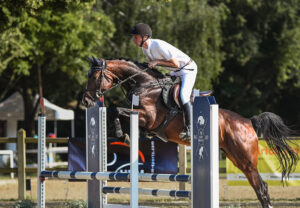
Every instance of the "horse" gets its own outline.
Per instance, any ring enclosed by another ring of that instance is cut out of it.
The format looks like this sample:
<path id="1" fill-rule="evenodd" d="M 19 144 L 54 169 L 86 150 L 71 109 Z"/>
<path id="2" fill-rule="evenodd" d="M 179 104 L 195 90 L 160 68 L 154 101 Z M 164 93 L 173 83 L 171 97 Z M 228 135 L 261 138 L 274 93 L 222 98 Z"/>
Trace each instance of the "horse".
<path id="1" fill-rule="evenodd" d="M 180 109 L 175 110 L 167 106 L 163 100 L 161 93 L 172 81 L 156 69 L 150 69 L 147 65 L 127 60 L 113 59 L 109 60 L 99 59 L 93 57 L 93 59 L 89 58 L 91 65 L 88 75 L 88 79 L 85 91 L 83 95 L 82 101 L 86 107 L 95 105 L 97 99 L 115 87 L 120 86 L 126 91 L 126 96 L 129 97 L 134 94 L 139 96 L 139 106 L 133 110 L 139 112 L 139 124 L 142 128 L 159 136 L 167 141 L 171 141 L 179 144 L 190 145 L 190 140 L 183 140 L 180 134 L 184 128 L 183 114 Z M 289 145 L 287 137 L 291 134 L 292 130 L 289 129 L 278 115 L 270 112 L 265 112 L 250 118 L 245 118 L 238 114 L 229 110 L 219 108 L 219 147 L 233 163 L 237 167 L 244 173 L 255 192 L 263 208 L 272 207 L 267 184 L 261 177 L 257 168 L 259 147 L 258 149 L 258 135 L 262 135 L 264 139 L 275 154 L 280 163 L 282 174 L 282 182 L 287 179 L 296 166 L 298 161 L 298 156 Z M 121 118 L 129 125 L 129 117 L 131 109 L 122 108 L 118 108 L 117 118 Z"/>

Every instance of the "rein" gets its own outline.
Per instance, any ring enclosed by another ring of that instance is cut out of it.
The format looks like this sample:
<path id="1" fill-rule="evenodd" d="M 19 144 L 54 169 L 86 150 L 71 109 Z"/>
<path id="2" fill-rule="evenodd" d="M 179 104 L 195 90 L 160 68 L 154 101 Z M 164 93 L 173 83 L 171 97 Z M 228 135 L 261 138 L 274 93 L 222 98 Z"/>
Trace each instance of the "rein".
<path id="1" fill-rule="evenodd" d="M 128 97 L 129 96 L 136 93 L 138 91 L 144 88 L 153 87 L 158 87 L 163 88 L 168 85 L 173 85 L 179 83 L 179 82 L 175 80 L 176 81 L 169 80 L 165 78 L 161 80 L 157 80 L 156 82 L 152 82 L 146 85 L 143 85 L 137 88 L 135 88 L 131 89 L 128 93 Z"/>
<path id="2" fill-rule="evenodd" d="M 148 70 L 149 68 L 145 67 L 147 68 L 143 69 L 137 73 L 123 80 L 122 80 L 115 74 L 107 69 L 107 65 L 105 60 L 104 59 L 100 59 L 99 61 L 93 57 L 93 61 L 95 61 L 98 63 L 100 62 L 99 66 L 93 67 L 90 70 L 88 74 L 89 78 L 95 71 L 101 71 L 101 74 L 99 80 L 98 78 L 99 85 L 99 89 L 97 89 L 97 87 L 94 89 L 85 89 L 85 92 L 91 91 L 95 91 L 96 95 L 97 98 L 101 97 L 106 93 L 119 86 L 120 86 L 130 80 L 132 80 L 135 82 L 136 82 L 133 78 L 142 73 Z M 107 79 L 109 79 L 105 73 L 105 70 L 119 81 L 113 86 L 109 89 L 102 92 L 101 89 L 101 84 L 103 77 Z M 94 100 L 92 96 L 87 93 L 85 93 L 90 99 Z M 122 88 L 121 88 L 124 94 L 125 95 L 124 89 Z"/>
<path id="3" fill-rule="evenodd" d="M 94 99 L 90 94 L 86 92 L 90 91 L 94 91 L 96 95 L 97 99 L 98 98 L 102 97 L 105 93 L 109 92 L 115 88 L 121 86 L 122 91 L 128 101 L 129 101 L 128 97 L 130 97 L 130 95 L 134 94 L 138 91 L 144 88 L 153 87 L 158 87 L 162 88 L 167 85 L 172 85 L 176 83 L 171 80 L 165 79 L 155 81 L 148 84 L 143 85 L 137 88 L 133 88 L 129 91 L 127 95 L 122 86 L 122 85 L 130 80 L 134 81 L 136 84 L 136 82 L 133 78 L 148 70 L 150 68 L 146 67 L 144 69 L 140 69 L 140 71 L 130 76 L 123 80 L 122 80 L 114 73 L 108 70 L 107 67 L 106 61 L 103 59 L 97 59 L 93 57 L 93 62 L 98 64 L 96 65 L 98 66 L 92 66 L 88 74 L 89 79 L 95 71 L 101 71 L 101 73 L 100 77 L 97 81 L 97 85 L 94 89 L 90 89 L 86 88 L 85 90 L 85 94 L 92 100 L 94 101 Z M 112 77 L 116 78 L 118 82 L 114 84 L 111 88 L 106 90 L 102 92 L 101 89 L 101 84 L 104 76 L 105 79 L 111 79 L 104 73 L 106 72 L 112 75 Z"/>
<path id="4" fill-rule="evenodd" d="M 138 75 L 142 73 L 143 72 L 147 71 L 150 68 L 147 68 L 143 69 L 139 72 L 121 81 L 122 80 L 118 78 L 117 75 L 114 74 L 117 78 L 119 82 L 113 86 L 109 89 L 105 91 L 104 90 L 101 94 L 101 96 L 115 88 L 121 85 L 130 80 L 134 80 L 132 81 L 136 82 L 133 78 Z M 112 75 L 113 73 L 109 71 Z M 101 88 L 101 85 L 100 86 Z"/>

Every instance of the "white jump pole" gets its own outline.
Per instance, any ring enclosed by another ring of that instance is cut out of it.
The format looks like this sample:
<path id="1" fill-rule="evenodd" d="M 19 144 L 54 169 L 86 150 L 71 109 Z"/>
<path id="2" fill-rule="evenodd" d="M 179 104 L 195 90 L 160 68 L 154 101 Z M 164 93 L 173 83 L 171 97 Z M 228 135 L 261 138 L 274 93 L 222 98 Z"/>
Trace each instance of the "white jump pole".
<path id="1" fill-rule="evenodd" d="M 130 207 L 133 208 L 137 208 L 138 206 L 138 202 L 139 192 L 138 187 L 139 169 L 138 165 L 139 159 L 138 150 L 139 152 L 139 127 L 138 112 L 131 111 L 130 116 L 130 180 L 131 184 L 130 191 L 131 196 Z"/>
<path id="2" fill-rule="evenodd" d="M 211 207 L 214 208 L 218 208 L 219 206 L 219 107 L 217 104 L 213 104 L 211 105 L 210 106 L 210 136 L 211 134 L 210 144 L 211 170 L 211 181 L 212 179 L 211 186 L 211 203 L 212 203 Z"/>
<path id="3" fill-rule="evenodd" d="M 46 118 L 45 114 L 39 114 L 38 121 L 38 171 L 37 175 L 38 185 L 38 191 L 37 195 L 38 199 L 38 208 L 45 208 L 45 181 L 43 177 L 40 177 L 41 172 L 45 170 L 46 158 Z"/>

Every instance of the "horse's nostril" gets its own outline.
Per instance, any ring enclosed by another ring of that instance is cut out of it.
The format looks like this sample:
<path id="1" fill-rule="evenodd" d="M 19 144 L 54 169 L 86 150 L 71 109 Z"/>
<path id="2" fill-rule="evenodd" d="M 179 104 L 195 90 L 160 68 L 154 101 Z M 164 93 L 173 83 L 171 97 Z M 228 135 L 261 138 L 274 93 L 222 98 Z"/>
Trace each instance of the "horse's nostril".
<path id="1" fill-rule="evenodd" d="M 86 108 L 88 105 L 87 97 L 84 96 L 82 100 L 82 103 Z"/>
<path id="2" fill-rule="evenodd" d="M 101 97 L 101 92 L 97 91 L 96 93 L 96 97 L 99 98 Z"/>

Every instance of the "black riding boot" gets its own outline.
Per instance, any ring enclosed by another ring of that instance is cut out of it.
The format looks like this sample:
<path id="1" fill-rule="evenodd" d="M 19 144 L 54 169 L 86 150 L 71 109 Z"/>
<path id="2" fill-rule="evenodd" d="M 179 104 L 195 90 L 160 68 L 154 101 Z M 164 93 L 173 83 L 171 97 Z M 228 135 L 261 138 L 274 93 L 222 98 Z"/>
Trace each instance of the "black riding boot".
<path id="1" fill-rule="evenodd" d="M 191 112 L 192 114 L 191 109 L 192 111 L 191 106 L 191 102 L 189 102 L 183 105 L 183 107 L 185 120 L 186 132 L 186 136 L 189 137 L 191 136 Z"/>

